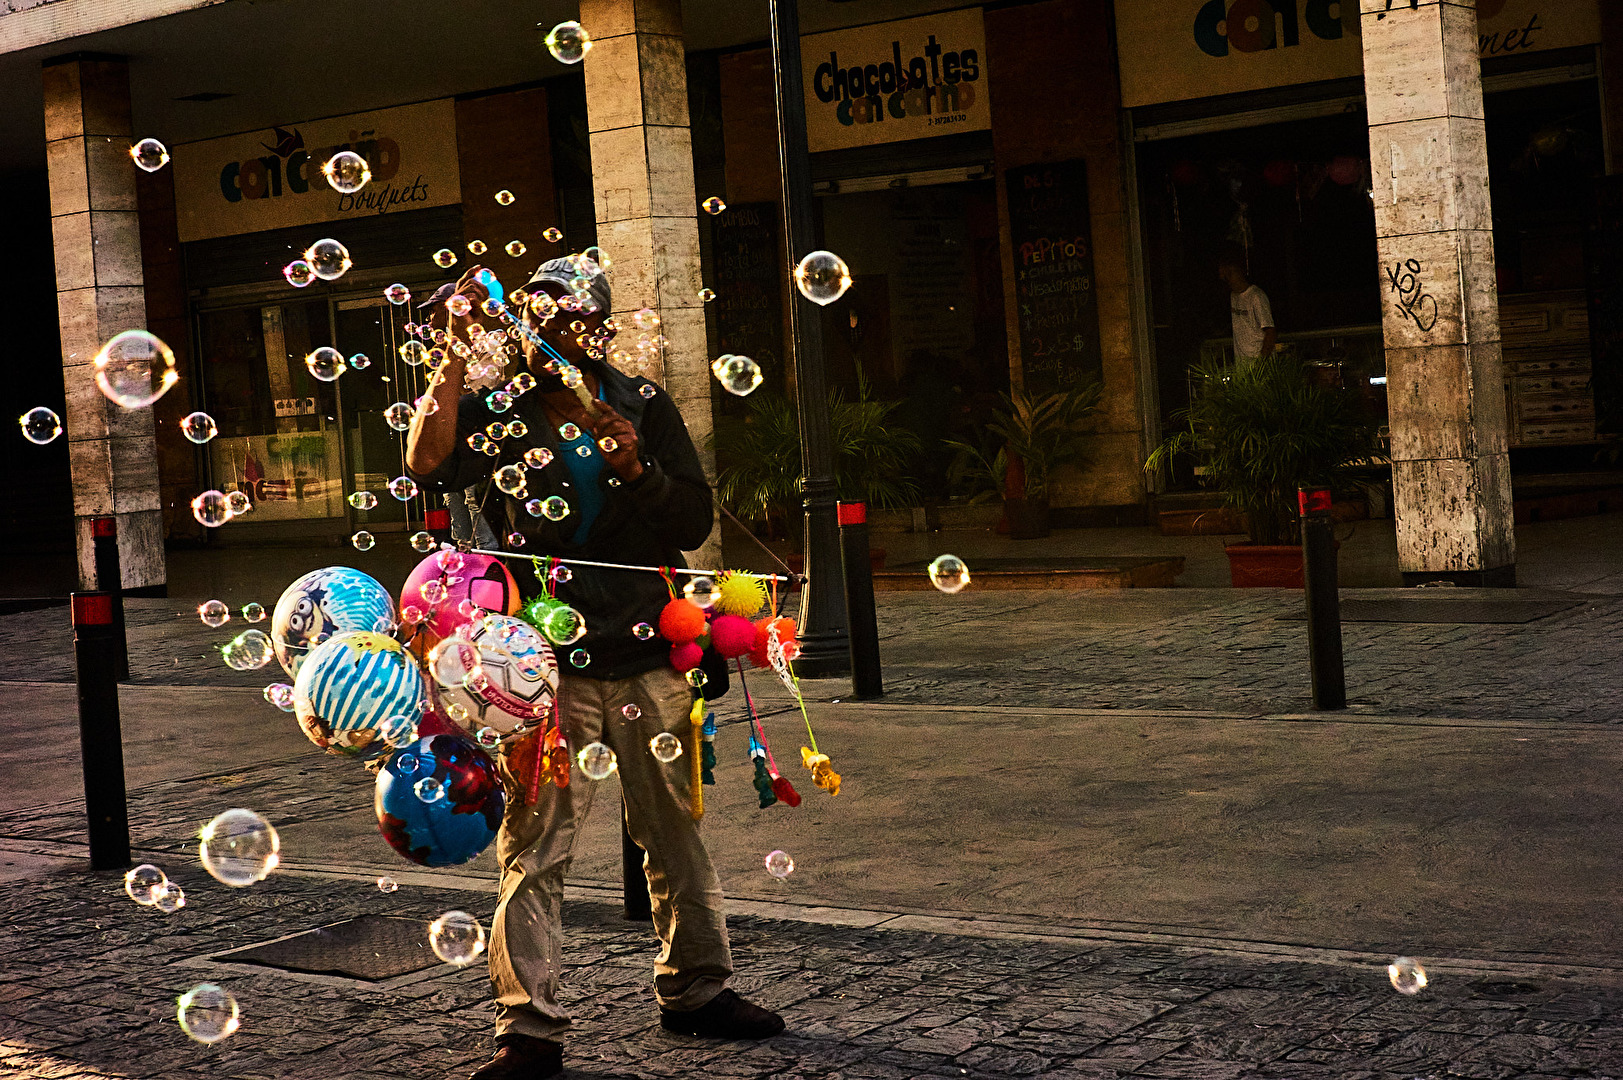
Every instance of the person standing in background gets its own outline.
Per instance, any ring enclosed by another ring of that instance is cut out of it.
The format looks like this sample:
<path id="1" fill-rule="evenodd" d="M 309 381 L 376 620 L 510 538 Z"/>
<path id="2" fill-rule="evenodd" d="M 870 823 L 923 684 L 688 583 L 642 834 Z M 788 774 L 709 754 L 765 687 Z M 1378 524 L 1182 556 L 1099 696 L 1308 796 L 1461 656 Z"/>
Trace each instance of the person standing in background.
<path id="1" fill-rule="evenodd" d="M 1218 276 L 1229 288 L 1234 357 L 1237 364 L 1273 355 L 1277 341 L 1276 329 L 1267 293 L 1248 279 L 1243 252 L 1234 249 L 1223 252 L 1218 264 Z"/>

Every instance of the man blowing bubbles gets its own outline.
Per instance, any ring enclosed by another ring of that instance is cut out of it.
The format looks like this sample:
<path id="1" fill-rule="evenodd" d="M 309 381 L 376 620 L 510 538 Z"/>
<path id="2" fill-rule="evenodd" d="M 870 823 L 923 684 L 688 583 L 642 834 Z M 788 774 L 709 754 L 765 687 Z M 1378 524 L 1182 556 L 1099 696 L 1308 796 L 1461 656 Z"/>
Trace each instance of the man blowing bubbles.
<path id="1" fill-rule="evenodd" d="M 712 527 L 712 494 L 680 413 L 671 398 L 649 381 L 624 375 L 595 356 L 613 336 L 604 319 L 611 306 L 608 277 L 588 264 L 589 314 L 560 308 L 547 318 L 526 304 L 519 343 L 536 385 L 502 414 L 492 413 L 481 394 L 463 394 L 465 360 L 449 350 L 432 391 L 438 409 L 417 411 L 407 442 L 407 468 L 428 490 L 463 490 L 541 446 L 553 454 L 545 467 L 529 467 L 518 495 L 492 490 L 487 502 L 499 534 L 523 537 L 523 553 L 636 565 L 683 566 L 681 552 L 700 547 Z M 657 574 L 580 566 L 556 593 L 585 617 L 587 632 L 560 670 L 560 721 L 571 748 L 602 741 L 615 751 L 631 835 L 644 850 L 654 923 L 661 945 L 655 964 L 654 989 L 664 1028 L 683 1033 L 721 1038 L 765 1038 L 784 1030 L 783 1019 L 724 988 L 732 968 L 719 883 L 689 810 L 689 769 L 665 767 L 648 751 L 652 736 L 688 732 L 692 689 L 669 664 L 667 644 L 633 635 L 636 623 L 655 622 L 670 593 Z M 560 1039 L 571 1021 L 559 1003 L 562 881 L 579 824 L 589 810 L 595 784 L 577 775 L 569 785 L 543 784 L 530 804 L 505 747 L 497 763 L 510 792 L 497 846 L 502 873 L 488 959 L 497 1009 L 497 1051 L 474 1080 L 550 1077 L 562 1071 Z M 488 294 L 474 266 L 455 285 L 473 309 L 460 318 L 433 301 L 432 325 L 464 340 Z M 539 268 L 523 290 L 568 303 L 583 271 L 574 259 L 555 259 Z M 509 424 L 522 418 L 526 435 L 502 439 L 497 457 L 472 450 L 467 439 L 497 420 Z M 579 369 L 591 410 L 557 373 L 559 367 L 538 341 Z M 525 503 L 560 497 L 569 509 L 558 521 L 529 513 Z M 527 596 L 542 592 L 527 564 L 510 564 Z"/>

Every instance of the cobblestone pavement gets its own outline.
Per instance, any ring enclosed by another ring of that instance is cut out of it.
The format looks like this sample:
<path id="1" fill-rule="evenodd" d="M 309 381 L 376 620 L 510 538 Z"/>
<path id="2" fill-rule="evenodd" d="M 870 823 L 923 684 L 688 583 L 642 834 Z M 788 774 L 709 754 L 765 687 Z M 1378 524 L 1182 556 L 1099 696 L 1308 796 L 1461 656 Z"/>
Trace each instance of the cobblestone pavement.
<path id="1" fill-rule="evenodd" d="M 1194 708 L 1244 713 L 1303 711 L 1309 707 L 1305 623 L 1286 617 L 1301 612 L 1301 593 L 1282 590 L 1154 590 L 880 594 L 879 611 L 887 700 L 910 703 L 1142 709 Z M 1572 598 L 1577 606 L 1530 622 L 1490 624 L 1345 623 L 1343 629 L 1349 699 L 1361 710 L 1379 715 L 1572 720 L 1609 723 L 1623 719 L 1623 684 L 1611 676 L 1623 662 L 1623 596 L 1552 594 Z M 248 625 L 238 618 L 218 630 L 201 625 L 190 603 L 132 599 L 128 609 L 133 682 L 147 684 L 261 686 L 284 677 L 275 668 L 235 673 L 220 661 L 217 647 Z M 0 616 L 0 680 L 72 681 L 72 638 L 64 606 Z M 848 696 L 849 684 L 833 679 L 811 688 L 824 698 Z M 1553 595 L 1534 590 L 1491 590 L 1490 597 Z M 1344 597 L 1397 595 L 1398 590 L 1343 590 Z M 1453 601 L 1470 600 L 1477 590 L 1445 590 Z"/>
<path id="2" fill-rule="evenodd" d="M 742 992 L 787 1014 L 789 1033 L 760 1045 L 724 1044 L 661 1032 L 647 988 L 653 949 L 646 925 L 627 923 L 606 904 L 567 904 L 566 999 L 578 1022 L 568 1048 L 571 1075 L 600 1077 L 857 1078 L 1044 1076 L 1077 1080 L 1112 1077 L 1306 1080 L 1603 1077 L 1623 1072 L 1623 991 L 1555 978 L 1441 975 L 1417 998 L 1394 994 L 1379 966 L 1209 955 L 1188 949 L 1091 941 L 1002 940 L 737 917 L 730 921 Z M 192 865 L 169 867 L 188 892 L 187 907 L 170 916 L 129 903 L 115 875 L 65 871 L 0 893 L 6 927 L 0 976 L 0 1075 L 34 1078 L 104 1077 L 380 1078 L 462 1076 L 487 1055 L 491 1014 L 483 970 L 443 968 L 375 984 L 210 961 L 209 955 L 366 913 L 428 920 L 447 908 L 465 909 L 489 922 L 491 894 L 410 886 L 386 896 L 368 881 L 275 876 L 251 890 L 227 890 Z M 215 1047 L 189 1043 L 174 1021 L 174 998 L 205 980 L 227 986 L 241 1003 L 242 1030 Z"/>

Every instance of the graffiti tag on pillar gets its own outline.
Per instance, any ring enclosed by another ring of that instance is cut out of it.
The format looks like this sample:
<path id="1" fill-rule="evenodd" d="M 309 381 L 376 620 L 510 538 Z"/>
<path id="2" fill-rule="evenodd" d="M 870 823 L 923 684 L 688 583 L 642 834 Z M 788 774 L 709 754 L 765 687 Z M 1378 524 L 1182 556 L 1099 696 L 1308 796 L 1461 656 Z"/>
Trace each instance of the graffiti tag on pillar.
<path id="1" fill-rule="evenodd" d="M 1393 7 L 1395 0 L 1386 0 L 1385 9 L 1384 11 L 1377 13 L 1377 20 L 1383 20 Z M 1419 0 L 1409 0 L 1409 8 L 1412 10 L 1418 10 Z"/>
<path id="2" fill-rule="evenodd" d="M 1412 258 L 1397 262 L 1386 270 L 1391 291 L 1397 295 L 1395 306 L 1401 315 L 1412 320 L 1420 331 L 1429 331 L 1436 323 L 1438 316 L 1438 307 L 1435 298 L 1425 291 L 1419 275 L 1421 268 L 1419 261 Z"/>

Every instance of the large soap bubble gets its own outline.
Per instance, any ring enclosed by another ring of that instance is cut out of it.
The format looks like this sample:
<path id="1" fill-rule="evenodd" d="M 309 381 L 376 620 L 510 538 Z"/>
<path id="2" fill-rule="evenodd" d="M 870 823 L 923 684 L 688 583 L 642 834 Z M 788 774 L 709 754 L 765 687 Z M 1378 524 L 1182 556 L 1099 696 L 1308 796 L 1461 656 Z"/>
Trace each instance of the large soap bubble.
<path id="1" fill-rule="evenodd" d="M 238 1003 L 230 993 L 217 985 L 204 983 L 193 987 L 177 1000 L 177 1020 L 184 1033 L 195 1041 L 206 1044 L 218 1043 L 233 1034 L 239 1028 L 240 1016 Z"/>
<path id="2" fill-rule="evenodd" d="M 839 256 L 829 251 L 819 250 L 808 254 L 800 261 L 794 272 L 796 286 L 805 297 L 820 305 L 827 305 L 839 299 L 852 284 L 849 268 Z"/>
<path id="3" fill-rule="evenodd" d="M 551 55 L 561 63 L 574 64 L 581 62 L 593 43 L 589 33 L 576 21 L 566 21 L 555 25 L 547 35 L 545 41 L 546 46 Z"/>
<path id="4" fill-rule="evenodd" d="M 147 407 L 159 400 L 179 379 L 174 353 L 162 340 L 144 330 L 127 330 L 111 338 L 93 358 L 91 367 L 98 387 L 109 400 L 127 409 Z"/>
<path id="5" fill-rule="evenodd" d="M 279 865 L 279 835 L 265 818 L 251 810 L 235 808 L 218 815 L 204 827 L 200 836 L 199 855 L 204 868 L 216 879 L 227 885 L 241 888 L 263 880 Z"/>

